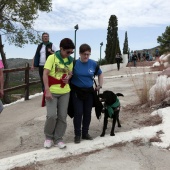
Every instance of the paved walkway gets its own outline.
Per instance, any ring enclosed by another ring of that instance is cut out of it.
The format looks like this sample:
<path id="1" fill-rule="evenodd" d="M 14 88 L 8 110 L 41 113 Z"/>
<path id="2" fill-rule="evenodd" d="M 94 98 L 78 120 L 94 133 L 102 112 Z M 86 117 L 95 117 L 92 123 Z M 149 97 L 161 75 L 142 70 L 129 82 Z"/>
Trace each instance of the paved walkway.
<path id="1" fill-rule="evenodd" d="M 64 151 L 54 148 L 47 150 L 43 148 L 44 137 L 43 130 L 46 112 L 45 108 L 40 107 L 41 101 L 41 95 L 28 101 L 20 102 L 6 107 L 0 117 L 0 156 L 0 170 L 3 170 L 26 165 L 30 163 L 35 163 L 38 169 L 64 169 L 62 170 L 71 169 L 76 169 L 77 167 L 76 163 L 77 157 L 73 157 L 72 166 L 66 161 L 65 165 L 60 162 L 53 162 L 50 167 L 46 167 L 46 163 L 42 162 L 42 167 L 36 162 L 47 160 L 52 160 L 59 158 L 77 155 L 83 152 L 89 152 L 104 148 L 113 145 L 112 139 L 107 136 L 101 140 L 100 136 L 102 124 L 102 122 L 97 120 L 93 110 L 92 120 L 90 130 L 90 134 L 95 138 L 94 142 L 84 141 L 80 144 L 75 146 L 73 142 L 74 135 L 73 132 L 73 126 L 72 119 L 68 118 L 68 125 L 66 134 L 64 139 L 67 143 L 68 149 Z M 141 146 L 138 150 L 132 143 L 126 147 L 119 146 L 113 149 L 117 156 L 113 155 L 108 149 L 102 150 L 98 155 L 98 153 L 93 156 L 88 155 L 83 160 L 83 156 L 79 158 L 80 162 L 78 164 L 81 169 L 95 169 L 93 165 L 98 164 L 97 168 L 102 168 L 102 159 L 106 163 L 104 167 L 107 169 L 124 169 L 125 165 L 128 169 L 146 169 L 150 170 L 155 168 L 150 168 L 149 161 L 143 156 L 151 153 L 153 151 L 155 156 L 159 149 L 147 146 L 145 147 Z M 133 88 L 133 83 L 129 77 L 123 77 L 131 74 L 150 72 L 150 68 L 121 68 L 118 72 L 117 69 L 104 73 L 104 81 L 103 90 L 112 90 L 123 93 L 125 97 L 121 99 L 122 107 L 137 101 L 136 95 Z M 158 165 L 157 160 L 153 160 L 153 166 L 158 166 L 160 170 L 165 169 L 159 166 L 166 166 L 168 162 L 164 161 Z M 114 165 L 109 163 L 104 157 L 107 153 L 111 162 L 113 162 L 112 157 L 114 157 Z M 159 153 L 160 157 L 166 156 L 169 154 L 165 152 L 160 152 Z M 122 133 L 126 131 L 126 125 L 121 129 Z M 86 162 L 92 158 L 94 160 L 94 164 L 90 160 L 90 165 Z M 118 144 L 120 142 L 119 135 L 116 139 Z M 135 152 L 139 156 L 137 161 L 135 157 Z M 143 166 L 142 163 L 147 164 L 147 167 Z M 154 159 L 158 158 L 159 158 L 157 155 Z M 157 73 L 153 75 L 157 76 Z M 49 166 L 50 162 L 47 163 Z M 115 76 L 118 78 L 113 78 Z M 149 156 L 146 157 L 150 159 Z"/>

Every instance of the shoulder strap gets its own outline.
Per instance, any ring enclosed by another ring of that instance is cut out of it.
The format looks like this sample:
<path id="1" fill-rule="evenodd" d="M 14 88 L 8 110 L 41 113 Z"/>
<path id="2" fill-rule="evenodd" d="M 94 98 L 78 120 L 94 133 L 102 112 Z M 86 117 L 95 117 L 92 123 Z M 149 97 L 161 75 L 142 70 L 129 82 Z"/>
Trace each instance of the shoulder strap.
<path id="1" fill-rule="evenodd" d="M 99 69 L 99 65 L 97 63 L 94 74 L 94 78 L 95 78 L 95 74 L 96 76 Z"/>
<path id="2" fill-rule="evenodd" d="M 93 80 L 96 87 L 97 87 L 97 84 L 95 80 L 95 74 L 96 76 L 99 69 L 99 65 L 97 63 L 95 70 Z"/>

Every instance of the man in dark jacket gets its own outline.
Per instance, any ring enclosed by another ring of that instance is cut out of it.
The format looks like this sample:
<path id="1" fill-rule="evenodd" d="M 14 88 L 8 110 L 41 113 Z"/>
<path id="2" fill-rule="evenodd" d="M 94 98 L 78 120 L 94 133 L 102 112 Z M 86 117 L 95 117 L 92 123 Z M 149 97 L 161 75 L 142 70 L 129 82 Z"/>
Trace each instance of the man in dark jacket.
<path id="1" fill-rule="evenodd" d="M 42 36 L 42 43 L 38 45 L 35 55 L 33 59 L 32 65 L 32 69 L 33 71 L 34 67 L 38 67 L 39 69 L 39 74 L 42 86 L 42 91 L 44 91 L 43 77 L 43 73 L 44 67 L 46 60 L 48 57 L 48 56 L 52 54 L 56 51 L 57 51 L 55 45 L 54 47 L 53 43 L 49 42 L 49 34 L 47 33 L 43 33 Z"/>
<path id="2" fill-rule="evenodd" d="M 136 67 L 137 55 L 135 50 L 134 53 L 132 57 L 132 60 L 134 64 L 134 67 Z"/>
<path id="3" fill-rule="evenodd" d="M 117 52 L 115 59 L 116 59 L 117 67 L 118 71 L 120 69 L 120 65 L 122 58 L 120 54 L 118 53 Z"/>

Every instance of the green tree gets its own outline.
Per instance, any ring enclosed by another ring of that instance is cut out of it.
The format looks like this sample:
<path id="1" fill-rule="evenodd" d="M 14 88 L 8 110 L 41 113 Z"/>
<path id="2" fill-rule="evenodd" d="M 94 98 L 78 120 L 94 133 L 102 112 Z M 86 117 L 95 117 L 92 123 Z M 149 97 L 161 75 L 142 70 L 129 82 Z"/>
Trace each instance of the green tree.
<path id="1" fill-rule="evenodd" d="M 165 31 L 166 32 L 162 33 L 162 36 L 158 36 L 157 41 L 160 45 L 160 54 L 167 53 L 165 52 L 170 52 L 170 26 L 167 26 Z"/>
<path id="2" fill-rule="evenodd" d="M 128 50 L 129 52 L 128 48 L 129 50 L 128 45 L 128 41 L 127 30 L 125 33 L 125 37 L 123 49 L 123 54 L 128 54 Z"/>
<path id="3" fill-rule="evenodd" d="M 121 54 L 120 46 L 119 43 L 120 45 L 119 41 L 119 37 L 117 35 L 116 48 L 116 55 L 117 53 Z"/>
<path id="4" fill-rule="evenodd" d="M 31 44 L 37 44 L 40 40 L 40 36 L 38 31 L 34 30 L 33 25 L 34 27 L 34 22 L 38 17 L 38 11 L 46 12 L 50 12 L 52 9 L 52 0 L 1 0 L 0 5 L 0 53 L 6 70 L 8 67 L 5 54 L 3 49 L 4 45 L 3 47 L 1 36 L 5 36 L 6 39 L 9 44 L 14 44 L 15 46 L 22 47 L 26 44 L 30 43 Z M 6 74 L 5 81 L 4 86 L 5 84 L 5 88 L 8 87 L 8 83 L 9 79 L 8 74 Z M 8 103 L 8 100 L 4 102 Z"/>
<path id="5" fill-rule="evenodd" d="M 118 43 L 119 45 L 118 36 L 118 21 L 116 16 L 115 15 L 111 15 L 110 17 L 107 32 L 108 30 L 107 35 L 107 41 L 105 53 L 105 58 L 108 64 L 112 64 L 115 63 L 115 56 L 116 54 L 120 49 Z M 119 50 L 118 49 L 119 47 Z"/>

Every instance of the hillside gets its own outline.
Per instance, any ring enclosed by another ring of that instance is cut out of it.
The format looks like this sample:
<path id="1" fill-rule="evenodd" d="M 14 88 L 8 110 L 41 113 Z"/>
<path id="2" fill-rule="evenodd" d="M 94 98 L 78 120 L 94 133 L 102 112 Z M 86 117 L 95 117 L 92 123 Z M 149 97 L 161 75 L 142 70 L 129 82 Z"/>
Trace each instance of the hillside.
<path id="1" fill-rule="evenodd" d="M 25 64 L 28 63 L 29 63 L 29 65 L 30 67 L 32 63 L 32 59 L 16 58 L 9 58 L 11 59 L 7 59 L 8 69 L 23 67 L 25 67 Z M 10 73 L 10 80 L 15 81 L 19 81 L 23 80 L 25 72 L 24 74 L 24 71 L 19 71 L 21 72 Z M 35 80 L 36 78 L 36 80 L 39 79 L 39 75 L 37 69 L 33 70 L 35 71 L 30 71 L 30 78 Z"/>
<path id="2" fill-rule="evenodd" d="M 150 55 L 155 56 L 155 50 L 158 49 L 159 51 L 160 47 L 158 46 L 148 49 L 138 50 L 133 50 L 138 52 L 142 53 L 141 54 L 145 52 L 146 53 L 148 51 Z"/>
<path id="3" fill-rule="evenodd" d="M 11 59 L 7 59 L 8 68 L 12 68 L 25 67 L 25 63 L 29 63 L 29 64 L 31 67 L 32 59 L 17 58 L 9 58 Z"/>

